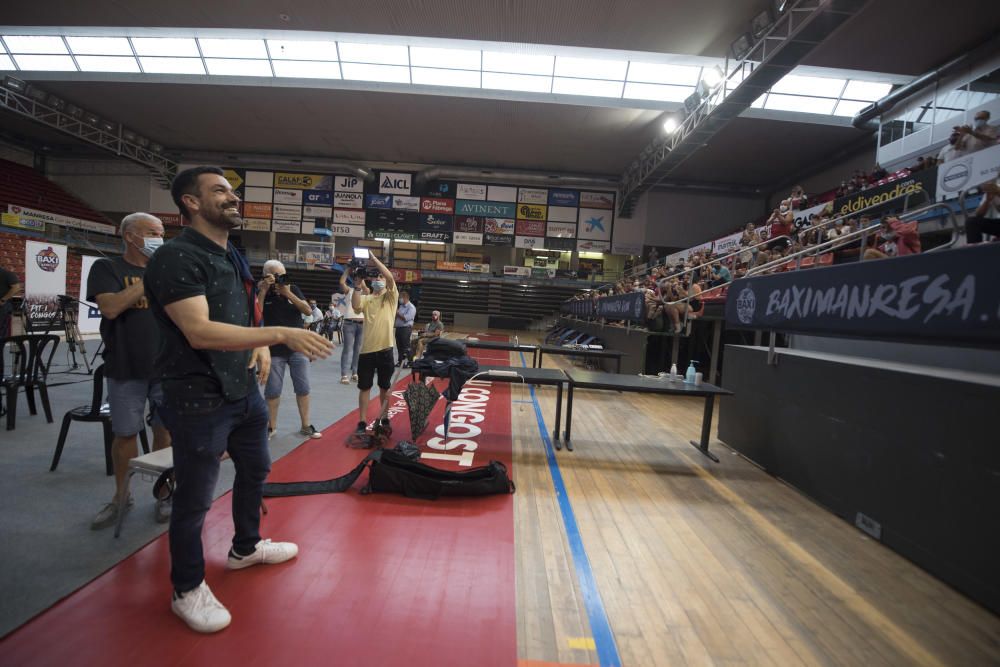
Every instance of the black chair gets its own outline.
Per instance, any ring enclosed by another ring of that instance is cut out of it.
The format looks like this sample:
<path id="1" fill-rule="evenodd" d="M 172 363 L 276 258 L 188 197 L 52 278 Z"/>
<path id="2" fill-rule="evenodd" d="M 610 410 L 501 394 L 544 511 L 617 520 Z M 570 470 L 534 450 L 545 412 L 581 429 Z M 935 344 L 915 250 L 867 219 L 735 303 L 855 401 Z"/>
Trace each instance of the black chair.
<path id="1" fill-rule="evenodd" d="M 46 420 L 51 424 L 53 420 L 47 389 L 47 375 L 51 360 L 59 343 L 58 335 L 21 335 L 0 339 L 0 376 L 6 396 L 6 430 L 13 430 L 15 426 L 18 390 L 23 387 L 31 416 L 37 414 L 34 391 L 38 390 Z M 13 363 L 9 373 L 4 369 L 5 360 L 9 348 Z"/>
<path id="2" fill-rule="evenodd" d="M 69 411 L 64 416 L 50 471 L 55 471 L 62 453 L 71 423 L 75 421 L 88 422 L 102 422 L 103 432 L 106 463 L 106 474 L 110 476 L 113 472 L 112 447 L 113 435 L 109 404 L 103 403 L 104 381 L 104 366 L 100 365 L 94 372 L 92 400 L 89 405 L 80 406 Z M 145 427 L 139 433 L 143 453 L 149 454 L 149 446 Z"/>

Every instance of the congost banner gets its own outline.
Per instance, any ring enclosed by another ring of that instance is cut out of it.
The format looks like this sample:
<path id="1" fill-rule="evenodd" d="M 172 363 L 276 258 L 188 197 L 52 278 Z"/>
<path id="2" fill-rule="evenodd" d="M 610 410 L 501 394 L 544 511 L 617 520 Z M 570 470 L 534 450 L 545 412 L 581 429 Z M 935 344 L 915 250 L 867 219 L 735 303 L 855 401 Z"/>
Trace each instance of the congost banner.
<path id="1" fill-rule="evenodd" d="M 95 262 L 102 258 L 95 256 L 86 256 L 82 256 L 81 276 L 79 292 L 79 299 L 78 328 L 82 334 L 93 333 L 99 332 L 101 317 L 100 312 L 95 303 L 92 307 L 85 302 L 87 293 L 87 286 L 90 271 Z"/>
<path id="2" fill-rule="evenodd" d="M 43 321 L 53 318 L 59 311 L 59 295 L 65 294 L 66 276 L 67 246 L 45 242 L 25 241 L 25 302 L 28 314 L 32 320 Z"/>

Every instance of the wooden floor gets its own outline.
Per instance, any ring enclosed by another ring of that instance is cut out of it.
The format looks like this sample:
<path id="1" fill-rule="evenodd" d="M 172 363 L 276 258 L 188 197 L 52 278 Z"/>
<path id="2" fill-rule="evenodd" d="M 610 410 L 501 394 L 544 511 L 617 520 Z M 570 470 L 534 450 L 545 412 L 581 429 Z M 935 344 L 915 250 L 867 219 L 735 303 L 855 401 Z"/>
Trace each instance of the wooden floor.
<path id="1" fill-rule="evenodd" d="M 1000 619 L 748 462 L 715 440 L 712 445 L 722 463 L 709 462 L 687 443 L 699 435 L 703 401 L 695 399 L 578 390 L 574 404 L 574 452 L 558 451 L 556 458 L 623 666 L 738 664 L 807 665 L 1000 665 Z M 519 656 L 525 664 L 598 664 L 588 618 L 528 388 L 513 386 L 514 473 L 518 486 L 515 508 Z M 555 389 L 535 389 L 548 430 L 553 428 Z M 568 357 L 546 357 L 546 367 L 566 367 Z"/>

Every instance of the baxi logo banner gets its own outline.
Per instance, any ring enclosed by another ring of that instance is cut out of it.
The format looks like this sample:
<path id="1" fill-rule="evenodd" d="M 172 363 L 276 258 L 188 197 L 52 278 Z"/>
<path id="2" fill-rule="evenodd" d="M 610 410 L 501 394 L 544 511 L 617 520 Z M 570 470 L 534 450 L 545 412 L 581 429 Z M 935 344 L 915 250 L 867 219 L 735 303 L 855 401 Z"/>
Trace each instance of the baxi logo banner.
<path id="1" fill-rule="evenodd" d="M 47 272 L 55 272 L 59 266 L 60 262 L 59 256 L 50 245 L 49 247 L 43 249 L 36 254 L 35 259 L 38 267 Z"/>

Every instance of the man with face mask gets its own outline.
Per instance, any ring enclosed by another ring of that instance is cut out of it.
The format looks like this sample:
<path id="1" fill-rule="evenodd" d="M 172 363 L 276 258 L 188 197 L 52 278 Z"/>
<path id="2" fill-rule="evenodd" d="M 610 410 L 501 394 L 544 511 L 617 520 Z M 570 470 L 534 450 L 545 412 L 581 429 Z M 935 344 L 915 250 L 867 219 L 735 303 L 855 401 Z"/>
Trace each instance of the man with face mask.
<path id="1" fill-rule="evenodd" d="M 410 339 L 416 314 L 416 307 L 411 303 L 408 291 L 401 291 L 399 297 L 399 303 L 394 324 L 396 345 L 398 356 L 397 366 L 404 367 L 410 362 Z"/>
<path id="2" fill-rule="evenodd" d="M 92 266 L 87 283 L 87 300 L 98 304 L 102 316 L 100 331 L 104 346 L 103 359 L 113 431 L 112 457 L 116 488 L 112 501 L 104 506 L 92 520 L 91 528 L 97 530 L 115 524 L 120 513 L 127 512 L 133 503 L 132 496 L 124 497 L 124 483 L 129 460 L 137 455 L 136 436 L 144 427 L 145 408 L 148 400 L 153 417 L 154 449 L 159 450 L 170 445 L 170 437 L 160 418 L 158 406 L 162 401 L 162 388 L 154 376 L 154 359 L 159 343 L 158 328 L 144 293 L 143 279 L 149 258 L 163 244 L 164 228 L 159 219 L 146 213 L 135 213 L 125 217 L 119 225 L 124 247 L 124 255 L 99 260 Z M 169 501 L 157 500 L 154 516 L 159 523 L 167 522 L 171 513 Z"/>
<path id="3" fill-rule="evenodd" d="M 996 144 L 996 129 L 988 124 L 990 117 L 990 111 L 980 110 L 975 114 L 972 126 L 966 125 L 955 128 L 959 136 L 956 146 L 960 155 L 972 153 Z"/>
<path id="4" fill-rule="evenodd" d="M 389 426 L 388 410 L 394 362 L 393 355 L 393 341 L 394 320 L 398 305 L 398 293 L 392 274 L 373 254 L 369 260 L 377 267 L 380 274 L 371 281 L 372 292 L 364 295 L 357 289 L 352 292 L 352 307 L 354 311 L 363 315 L 365 322 L 365 332 L 358 359 L 359 418 L 356 432 L 362 434 L 366 431 L 369 399 L 374 378 L 377 371 L 381 406 L 378 419 L 382 426 Z"/>
<path id="5" fill-rule="evenodd" d="M 155 366 L 164 388 L 160 414 L 172 437 L 175 486 L 169 532 L 173 612 L 195 631 L 207 633 L 220 631 L 232 622 L 228 610 L 216 599 L 206 582 L 201 532 L 214 495 L 222 455 L 228 452 L 236 471 L 231 498 L 235 534 L 226 561 L 227 569 L 236 570 L 260 564 L 278 564 L 294 558 L 299 550 L 296 544 L 260 538 L 260 513 L 263 485 L 271 466 L 268 448 L 268 409 L 256 384 L 265 382 L 271 366 L 268 346 L 282 344 L 312 360 L 329 356 L 332 343 L 300 325 L 259 327 L 261 310 L 256 298 L 256 285 L 246 260 L 229 241 L 230 230 L 243 224 L 236 195 L 219 167 L 197 167 L 181 171 L 172 182 L 171 195 L 187 224 L 182 233 L 155 254 L 147 269 L 145 281 L 147 299 L 160 327 L 161 343 Z"/>

